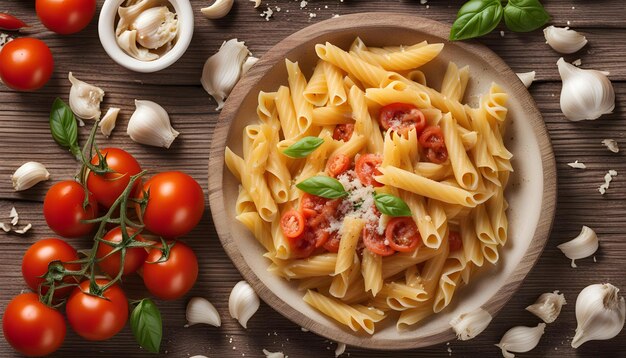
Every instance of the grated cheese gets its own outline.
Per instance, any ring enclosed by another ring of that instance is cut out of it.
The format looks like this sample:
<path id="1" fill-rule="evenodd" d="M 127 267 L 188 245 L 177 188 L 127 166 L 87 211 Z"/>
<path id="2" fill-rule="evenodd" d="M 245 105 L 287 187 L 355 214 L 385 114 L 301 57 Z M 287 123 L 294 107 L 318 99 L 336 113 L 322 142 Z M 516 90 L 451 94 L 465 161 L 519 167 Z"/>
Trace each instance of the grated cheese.
<path id="1" fill-rule="evenodd" d="M 569 163 L 567 165 L 573 168 L 578 169 L 586 169 L 586 165 L 583 163 L 576 160 L 575 162 Z"/>
<path id="2" fill-rule="evenodd" d="M 375 192 L 373 186 L 364 186 L 356 176 L 354 170 L 349 170 L 336 178 L 342 184 L 348 195 L 338 207 L 338 216 L 330 219 L 328 231 L 330 233 L 337 232 L 340 236 L 342 233 L 343 219 L 347 216 L 359 218 L 363 219 L 371 229 L 377 229 L 380 220 L 374 209 L 374 196 Z"/>
<path id="3" fill-rule="evenodd" d="M 610 182 L 614 179 L 612 178 L 618 175 L 617 171 L 613 170 L 609 170 L 607 174 L 606 173 L 604 177 L 605 183 L 600 186 L 599 188 L 599 192 L 603 195 L 605 194 L 610 185 Z"/>
<path id="4" fill-rule="evenodd" d="M 300 8 L 305 8 L 307 6 L 308 2 L 304 0 L 302 0 L 300 4 Z"/>
<path id="5" fill-rule="evenodd" d="M 614 153 L 618 153 L 619 152 L 619 148 L 617 143 L 615 140 L 611 139 L 604 139 L 602 142 L 602 144 L 606 146 L 608 150 L 609 150 Z"/>

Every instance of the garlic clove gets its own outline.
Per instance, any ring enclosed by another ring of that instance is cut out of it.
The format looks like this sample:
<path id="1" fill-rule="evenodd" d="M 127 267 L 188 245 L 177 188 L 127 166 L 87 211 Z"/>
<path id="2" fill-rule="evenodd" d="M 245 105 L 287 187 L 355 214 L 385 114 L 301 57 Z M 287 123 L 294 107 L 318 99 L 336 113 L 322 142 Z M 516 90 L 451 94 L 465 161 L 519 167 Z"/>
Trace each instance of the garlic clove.
<path id="1" fill-rule="evenodd" d="M 559 294 L 558 290 L 551 293 L 545 293 L 541 295 L 533 305 L 526 307 L 526 310 L 532 313 L 543 320 L 546 323 L 551 323 L 555 321 L 558 317 L 561 311 L 562 306 L 566 304 L 565 298 L 563 294 Z"/>
<path id="2" fill-rule="evenodd" d="M 619 151 L 619 147 L 617 143 L 614 139 L 604 139 L 603 141 L 602 139 L 602 144 L 607 147 L 608 150 L 614 153 L 618 153 Z"/>
<path id="3" fill-rule="evenodd" d="M 587 44 L 587 40 L 585 36 L 567 27 L 563 28 L 553 26 L 549 26 L 544 29 L 544 36 L 546 40 L 546 43 L 556 51 L 565 54 L 570 54 L 578 51 Z"/>
<path id="4" fill-rule="evenodd" d="M 586 287 L 578 295 L 576 303 L 576 314 L 577 324 L 576 333 L 571 343 L 572 348 L 577 348 L 585 342 L 593 340 L 605 340 L 610 339 L 616 336 L 620 333 L 624 326 L 626 315 L 626 304 L 624 298 L 618 296 L 619 289 L 608 282 L 604 284 L 594 284 Z"/>
<path id="5" fill-rule="evenodd" d="M 179 133 L 171 127 L 169 116 L 163 107 L 154 102 L 145 100 L 135 100 L 136 109 L 129 121 L 127 129 L 127 133 L 133 141 L 143 144 L 160 147 L 169 148 Z"/>
<path id="6" fill-rule="evenodd" d="M 200 9 L 203 15 L 209 19 L 218 19 L 223 17 L 227 15 L 230 11 L 233 5 L 234 0 L 216 0 L 211 6 Z"/>
<path id="7" fill-rule="evenodd" d="M 249 56 L 245 61 L 242 66 L 242 71 L 241 76 L 242 76 L 249 71 L 250 68 L 259 61 L 259 59 L 253 56 Z"/>
<path id="8" fill-rule="evenodd" d="M 346 344 L 339 342 L 338 341 L 335 351 L 335 356 L 336 358 L 345 353 L 346 348 Z"/>
<path id="9" fill-rule="evenodd" d="M 233 288 L 229 297 L 229 312 L 232 317 L 238 320 L 241 325 L 245 328 L 247 328 L 247 322 L 254 314 L 258 309 L 260 305 L 260 301 L 257 295 L 250 285 L 245 281 L 239 281 Z"/>
<path id="10" fill-rule="evenodd" d="M 12 176 L 12 180 L 13 186 L 15 191 L 20 191 L 28 189 L 40 182 L 48 180 L 50 176 L 49 172 L 47 170 L 43 164 L 36 162 L 26 162 L 16 170 Z"/>
<path id="11" fill-rule="evenodd" d="M 129 55 L 138 60 L 143 61 L 152 61 L 158 59 L 160 56 L 151 52 L 147 49 L 142 47 L 140 49 L 137 45 L 137 30 L 126 30 L 120 34 L 117 38 L 117 43 L 120 48 Z"/>
<path id="12" fill-rule="evenodd" d="M 602 114 L 608 114 L 613 112 L 615 105 L 615 95 L 613 86 L 607 76 L 609 72 L 582 69 L 568 63 L 561 57 L 557 63 L 562 82 L 562 88 L 560 98 L 560 106 L 563 113 L 569 120 L 576 121 L 587 119 L 591 120 L 599 118 Z"/>
<path id="13" fill-rule="evenodd" d="M 250 53 L 244 42 L 239 42 L 236 38 L 224 42 L 217 53 L 207 59 L 204 65 L 201 80 L 203 87 L 216 101 L 218 105 L 217 110 L 222 108 L 226 99 L 239 79 L 242 73 L 242 67 L 246 58 Z"/>
<path id="14" fill-rule="evenodd" d="M 485 310 L 479 307 L 473 311 L 461 314 L 449 322 L 457 335 L 458 339 L 463 341 L 473 339 L 485 330 L 492 320 L 492 316 Z"/>
<path id="15" fill-rule="evenodd" d="M 255 3 L 254 8 L 258 8 L 261 4 L 262 0 L 248 0 Z"/>
<path id="16" fill-rule="evenodd" d="M 567 242 L 557 246 L 563 253 L 567 257 L 572 260 L 571 267 L 576 268 L 575 260 L 588 257 L 594 254 L 597 250 L 599 246 L 599 242 L 596 233 L 590 228 L 584 225 L 579 235 L 575 238 Z"/>
<path id="17" fill-rule="evenodd" d="M 75 78 L 70 71 L 68 77 L 72 85 L 69 97 L 69 105 L 75 115 L 83 119 L 92 119 L 96 120 L 100 118 L 101 113 L 100 108 L 100 104 L 102 101 L 105 94 L 103 90 L 97 87 Z"/>
<path id="18" fill-rule="evenodd" d="M 285 358 L 285 356 L 283 352 L 271 352 L 265 349 L 263 349 L 263 352 L 265 356 L 265 358 Z"/>
<path id="19" fill-rule="evenodd" d="M 139 15 L 146 10 L 153 7 L 162 5 L 162 0 L 141 0 L 137 1 L 127 1 L 124 7 L 120 6 L 118 9 L 118 13 L 119 19 L 116 29 L 116 36 L 120 36 L 124 31 L 129 30 L 131 25 Z"/>
<path id="20" fill-rule="evenodd" d="M 516 356 L 510 352 L 522 353 L 530 351 L 536 347 L 541 337 L 544 333 L 546 323 L 541 323 L 534 327 L 517 326 L 508 330 L 496 346 L 500 348 L 504 357 L 507 358 L 512 358 Z"/>
<path id="21" fill-rule="evenodd" d="M 216 327 L 221 327 L 221 319 L 217 310 L 208 300 L 200 297 L 192 297 L 187 306 L 186 313 L 187 324 L 184 326 L 186 327 L 197 324 L 207 324 Z"/>
<path id="22" fill-rule="evenodd" d="M 129 29 L 138 31 L 136 39 L 138 44 L 148 49 L 157 49 L 171 42 L 176 38 L 178 31 L 178 20 L 175 13 L 171 12 L 167 6 L 160 6 L 147 9 L 143 11 L 136 17 L 130 25 Z"/>
<path id="23" fill-rule="evenodd" d="M 516 73 L 516 74 L 519 78 L 526 88 L 529 88 L 532 83 L 535 79 L 536 72 L 534 71 L 529 71 L 531 72 L 520 73 Z"/>
<path id="24" fill-rule="evenodd" d="M 115 127 L 117 118 L 121 108 L 110 107 L 98 125 L 100 128 L 101 132 L 104 136 L 108 138 Z"/>

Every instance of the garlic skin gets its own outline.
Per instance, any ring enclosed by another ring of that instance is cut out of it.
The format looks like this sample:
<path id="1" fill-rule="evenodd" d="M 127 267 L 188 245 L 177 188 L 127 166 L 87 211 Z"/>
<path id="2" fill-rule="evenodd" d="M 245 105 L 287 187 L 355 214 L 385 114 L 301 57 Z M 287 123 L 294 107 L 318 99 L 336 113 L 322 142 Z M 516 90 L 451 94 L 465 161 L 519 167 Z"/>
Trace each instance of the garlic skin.
<path id="1" fill-rule="evenodd" d="M 27 162 L 18 168 L 11 177 L 13 185 L 14 191 L 22 191 L 28 189 L 32 187 L 40 182 L 48 180 L 50 176 L 50 174 L 47 170 L 43 164 L 36 162 Z"/>
<path id="2" fill-rule="evenodd" d="M 576 52 L 586 45 L 588 41 L 585 36 L 567 27 L 563 28 L 553 26 L 549 26 L 544 29 L 544 36 L 548 45 L 557 52 L 564 54 L 570 54 Z"/>
<path id="3" fill-rule="evenodd" d="M 169 148 L 174 140 L 180 134 L 171 127 L 169 116 L 163 107 L 154 102 L 145 100 L 135 100 L 136 109 L 129 121 L 127 129 L 127 133 L 133 141 L 143 144 L 160 147 Z"/>
<path id="4" fill-rule="evenodd" d="M 335 351 L 335 356 L 336 358 L 345 353 L 346 348 L 346 344 L 339 342 L 338 341 Z"/>
<path id="5" fill-rule="evenodd" d="M 18 229 L 14 231 L 15 233 L 20 234 L 25 234 L 32 228 L 32 224 L 30 223 L 29 222 L 26 226 L 21 229 Z"/>
<path id="6" fill-rule="evenodd" d="M 92 119 L 96 120 L 100 118 L 101 113 L 100 108 L 100 104 L 102 101 L 105 93 L 102 89 L 75 78 L 70 71 L 68 77 L 72 85 L 69 97 L 69 105 L 75 115 L 85 120 Z"/>
<path id="7" fill-rule="evenodd" d="M 223 106 L 226 99 L 239 79 L 242 73 L 242 66 L 247 57 L 250 53 L 244 42 L 239 42 L 236 38 L 224 42 L 217 53 L 207 59 L 204 65 L 201 80 L 204 89 L 217 101 L 218 105 L 216 110 L 220 110 Z"/>
<path id="8" fill-rule="evenodd" d="M 217 310 L 209 301 L 201 297 L 193 297 L 189 302 L 186 309 L 186 315 L 187 323 L 184 327 L 188 327 L 197 324 L 207 324 L 216 327 L 221 327 L 221 319 Z"/>
<path id="9" fill-rule="evenodd" d="M 117 118 L 121 108 L 111 107 L 107 111 L 98 125 L 100 128 L 101 132 L 104 136 L 108 138 L 115 127 Z"/>
<path id="10" fill-rule="evenodd" d="M 201 9 L 202 14 L 209 19 L 218 19 L 223 17 L 227 15 L 230 11 L 233 5 L 234 0 L 216 0 L 211 6 L 207 7 Z"/>
<path id="11" fill-rule="evenodd" d="M 597 250 L 599 246 L 599 242 L 596 233 L 590 228 L 584 225 L 579 235 L 575 238 L 567 242 L 557 246 L 563 253 L 567 257 L 572 260 L 571 264 L 572 268 L 576 268 L 575 260 L 588 257 L 594 254 Z"/>
<path id="12" fill-rule="evenodd" d="M 610 339 L 618 335 L 624 326 L 626 315 L 626 304 L 624 298 L 618 296 L 619 289 L 608 282 L 604 284 L 594 284 L 586 287 L 578 295 L 576 303 L 576 312 L 577 326 L 576 333 L 571 344 L 572 348 L 577 348 L 587 341 L 596 340 L 605 340 Z"/>
<path id="13" fill-rule="evenodd" d="M 619 147 L 617 142 L 613 139 L 603 139 L 601 143 L 605 146 L 606 146 L 608 150 L 614 153 L 618 153 L 619 151 Z"/>
<path id="14" fill-rule="evenodd" d="M 461 314 L 449 322 L 457 335 L 458 339 L 463 341 L 473 339 L 485 330 L 492 320 L 492 316 L 485 310 L 479 307 L 473 311 Z"/>
<path id="15" fill-rule="evenodd" d="M 245 61 L 242 66 L 242 71 L 241 76 L 242 76 L 249 71 L 250 68 L 259 61 L 259 58 L 253 56 L 249 56 Z"/>
<path id="16" fill-rule="evenodd" d="M 254 314 L 258 309 L 260 305 L 260 301 L 257 295 L 250 285 L 245 281 L 239 281 L 233 288 L 229 297 L 229 312 L 232 317 L 238 320 L 241 325 L 245 328 L 247 328 L 247 322 Z"/>
<path id="17" fill-rule="evenodd" d="M 148 49 L 157 49 L 171 42 L 176 38 L 178 31 L 178 20 L 175 13 L 173 13 L 165 6 L 160 6 L 147 9 L 141 12 L 130 25 L 130 30 L 137 30 L 137 43 L 142 46 Z"/>
<path id="18" fill-rule="evenodd" d="M 551 323 L 555 321 L 558 317 L 561 311 L 562 306 L 567 304 L 564 295 L 559 293 L 558 289 L 552 293 L 545 293 L 541 295 L 533 305 L 526 307 L 526 310 L 532 313 L 543 320 L 546 323 Z"/>
<path id="19" fill-rule="evenodd" d="M 512 328 L 507 331 L 496 346 L 502 350 L 503 357 L 508 358 L 512 358 L 516 356 L 512 352 L 520 353 L 527 352 L 535 348 L 544 332 L 546 324 L 541 322 L 538 326 L 534 327 L 517 326 Z"/>
<path id="20" fill-rule="evenodd" d="M 581 69 L 564 61 L 561 57 L 557 62 L 562 84 L 562 88 L 560 98 L 560 106 L 563 113 L 568 119 L 573 121 L 588 120 L 593 120 L 598 118 L 602 115 L 612 113 L 615 106 L 615 93 L 611 81 L 607 78 L 608 72 Z"/>
<path id="21" fill-rule="evenodd" d="M 528 89 L 535 79 L 536 72 L 534 71 L 529 71 L 531 72 L 520 73 L 516 73 L 516 74 L 527 89 Z"/>
<path id="22" fill-rule="evenodd" d="M 284 358 L 285 356 L 283 352 L 271 352 L 265 349 L 263 349 L 263 352 L 265 356 L 265 358 Z"/>
<path id="23" fill-rule="evenodd" d="M 258 8 L 261 4 L 262 0 L 250 0 L 250 1 L 255 3 L 254 8 Z"/>
<path id="24" fill-rule="evenodd" d="M 16 226 L 18 224 L 19 220 L 19 215 L 15 207 L 12 207 L 11 212 L 10 210 L 9 218 L 11 218 L 11 224 L 12 226 Z"/>

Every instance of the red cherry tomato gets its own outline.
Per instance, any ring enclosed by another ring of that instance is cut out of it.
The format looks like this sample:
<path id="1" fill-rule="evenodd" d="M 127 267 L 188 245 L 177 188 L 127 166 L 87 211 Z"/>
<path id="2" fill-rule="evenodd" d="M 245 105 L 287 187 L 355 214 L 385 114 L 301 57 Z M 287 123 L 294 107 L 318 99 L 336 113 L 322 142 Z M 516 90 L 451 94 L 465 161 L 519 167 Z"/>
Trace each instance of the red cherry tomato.
<path id="1" fill-rule="evenodd" d="M 301 197 L 300 202 L 300 206 L 299 208 L 301 212 L 305 209 L 310 209 L 316 211 L 317 213 L 321 213 L 326 205 L 329 201 L 329 199 L 307 193 L 304 193 Z"/>
<path id="2" fill-rule="evenodd" d="M 381 155 L 368 153 L 360 155 L 355 164 L 355 169 L 357 176 L 363 185 L 370 185 L 378 187 L 383 185 L 379 183 L 372 177 L 382 174 L 378 169 L 382 162 L 382 158 Z"/>
<path id="3" fill-rule="evenodd" d="M 21 28 L 29 26 L 26 24 L 21 20 L 11 15 L 4 13 L 0 13 L 0 29 L 5 30 L 13 31 L 14 30 L 18 30 Z"/>
<path id="4" fill-rule="evenodd" d="M 162 257 L 162 251 L 158 248 L 151 249 L 143 266 L 143 276 L 144 284 L 152 294 L 158 298 L 165 300 L 175 300 L 185 295 L 195 284 L 198 274 L 198 265 L 196 255 L 190 247 L 177 240 L 171 247 L 167 261 L 162 262 L 158 262 Z"/>
<path id="5" fill-rule="evenodd" d="M 50 30 L 60 34 L 72 34 L 80 31 L 86 27 L 91 21 L 96 11 L 96 0 L 36 0 L 36 12 L 42 23 Z"/>
<path id="6" fill-rule="evenodd" d="M 87 340 L 98 341 L 109 339 L 118 333 L 125 325 L 128 318 L 128 304 L 126 296 L 120 287 L 115 284 L 108 288 L 103 294 L 106 299 L 89 294 L 91 292 L 89 281 L 83 281 L 71 294 L 66 304 L 66 313 L 68 321 L 70 325 L 76 333 Z M 101 288 L 108 283 L 108 280 L 98 279 L 97 283 Z"/>
<path id="7" fill-rule="evenodd" d="M 328 240 L 324 243 L 323 247 L 328 251 L 330 252 L 337 253 L 339 249 L 341 238 L 341 236 L 336 232 L 332 232 L 329 236 Z"/>
<path id="8" fill-rule="evenodd" d="M 347 142 L 351 137 L 354 131 L 355 126 L 352 122 L 347 124 L 340 124 L 336 125 L 336 126 L 333 133 L 333 139 L 335 140 Z"/>
<path id="9" fill-rule="evenodd" d="M 329 237 L 329 231 L 328 233 L 329 224 L 329 220 L 326 212 L 322 212 L 321 214 L 309 209 L 306 209 L 302 211 L 306 222 L 305 228 L 303 234 L 312 236 L 315 240 L 315 248 L 321 247 L 325 244 Z"/>
<path id="10" fill-rule="evenodd" d="M 385 236 L 379 234 L 376 230 L 376 228 L 372 228 L 370 225 L 366 225 L 363 230 L 362 236 L 364 245 L 368 249 L 373 253 L 382 256 L 389 256 L 395 253 L 395 250 L 385 243 Z"/>
<path id="11" fill-rule="evenodd" d="M 94 172 L 90 172 L 87 179 L 87 186 L 89 190 L 94 196 L 98 203 L 109 209 L 112 205 L 123 192 L 128 185 L 131 176 L 135 175 L 141 172 L 141 167 L 135 158 L 127 152 L 118 148 L 105 148 L 100 151 L 102 156 L 106 158 L 107 166 L 116 172 L 102 175 L 98 175 Z M 100 158 L 96 155 L 92 158 L 91 163 L 97 166 Z M 139 186 L 139 181 L 135 182 L 134 187 Z"/>
<path id="12" fill-rule="evenodd" d="M 45 281 L 42 277 L 48 270 L 49 264 L 54 261 L 61 261 L 66 269 L 75 271 L 80 270 L 80 264 L 66 264 L 65 262 L 75 261 L 79 259 L 77 252 L 74 248 L 64 241 L 56 238 L 41 239 L 28 248 L 23 257 L 22 264 L 22 275 L 27 284 L 33 291 L 38 292 L 40 285 Z M 73 289 L 73 287 L 64 287 L 66 288 L 55 289 L 54 298 L 60 298 L 67 297 Z M 77 281 L 71 276 L 66 276 L 63 281 L 65 283 L 76 283 Z M 46 293 L 49 287 L 42 287 L 42 293 Z"/>
<path id="13" fill-rule="evenodd" d="M 15 90 L 22 91 L 29 91 L 36 90 L 44 86 L 50 78 L 53 72 L 54 62 L 51 51 L 43 41 L 32 38 L 19 38 L 5 44 L 0 51 L 0 78 L 5 85 Z"/>
<path id="14" fill-rule="evenodd" d="M 143 197 L 143 192 L 148 192 L 149 196 L 143 219 L 146 228 L 156 234 L 168 238 L 174 238 L 182 236 L 191 231 L 200 221 L 204 212 L 204 194 L 199 184 L 190 176 L 181 172 L 174 171 L 161 173 L 154 176 L 144 184 L 143 191 L 139 196 Z"/>
<path id="15" fill-rule="evenodd" d="M 405 103 L 393 103 L 383 107 L 380 111 L 379 121 L 384 130 L 390 129 L 401 135 L 407 135 L 411 129 L 415 128 L 418 134 L 423 130 L 426 125 L 426 119 L 424 115 L 416 106 Z"/>
<path id="16" fill-rule="evenodd" d="M 421 244 L 422 240 L 417 227 L 414 221 L 411 217 L 393 217 L 388 223 L 385 232 L 385 237 L 389 244 L 389 247 L 396 251 L 403 252 L 412 252 Z"/>
<path id="17" fill-rule="evenodd" d="M 303 215 L 299 212 L 295 210 L 289 210 L 283 214 L 280 223 L 281 228 L 283 233 L 285 237 L 289 238 L 293 238 L 297 237 L 303 233 L 305 224 Z"/>
<path id="18" fill-rule="evenodd" d="M 25 293 L 17 296 L 9 302 L 4 312 L 3 319 L 3 330 L 4 336 L 8 343 L 16 350 L 22 354 L 29 356 L 43 356 L 48 355 L 56 351 L 62 344 L 64 340 L 66 332 L 66 325 L 61 313 L 54 309 L 40 302 L 38 294 L 32 293 Z"/>
<path id="19" fill-rule="evenodd" d="M 440 147 L 435 149 L 431 148 L 427 148 L 426 151 L 426 158 L 431 162 L 435 164 L 442 164 L 446 162 L 448 158 L 448 153 L 446 147 Z"/>
<path id="20" fill-rule="evenodd" d="M 448 238 L 449 246 L 449 251 L 451 252 L 459 250 L 462 248 L 462 241 L 460 233 L 455 231 L 450 231 L 449 234 Z"/>
<path id="21" fill-rule="evenodd" d="M 423 131 L 419 138 L 419 144 L 424 148 L 431 148 L 436 149 L 445 146 L 442 130 L 439 126 L 429 126 Z"/>
<path id="22" fill-rule="evenodd" d="M 326 172 L 332 177 L 335 178 L 347 171 L 350 167 L 351 160 L 347 155 L 343 154 L 337 154 L 328 160 Z"/>
<path id="23" fill-rule="evenodd" d="M 95 256 L 99 259 L 98 264 L 100 268 L 112 278 L 116 277 L 120 271 L 121 261 L 121 251 L 110 254 L 115 248 L 103 242 L 100 242 Z M 126 248 L 123 272 L 123 276 L 136 272 L 143 264 L 148 254 L 144 248 L 138 247 L 133 248 Z M 116 227 L 108 232 L 103 238 L 104 241 L 115 243 L 121 243 L 123 238 L 121 227 Z M 127 232 L 129 236 L 134 234 L 136 230 L 127 226 Z M 141 241 L 145 241 L 140 235 L 136 235 L 134 240 Z"/>
<path id="24" fill-rule="evenodd" d="M 97 202 L 90 192 L 87 206 L 83 209 L 83 203 L 85 196 L 85 190 L 80 184 L 74 181 L 63 181 L 53 185 L 48 191 L 45 197 L 43 208 L 44 216 L 49 227 L 58 234 L 64 237 L 78 237 L 83 236 L 91 232 L 95 225 L 94 223 L 84 223 L 83 220 L 88 220 L 96 218 L 98 213 Z"/>

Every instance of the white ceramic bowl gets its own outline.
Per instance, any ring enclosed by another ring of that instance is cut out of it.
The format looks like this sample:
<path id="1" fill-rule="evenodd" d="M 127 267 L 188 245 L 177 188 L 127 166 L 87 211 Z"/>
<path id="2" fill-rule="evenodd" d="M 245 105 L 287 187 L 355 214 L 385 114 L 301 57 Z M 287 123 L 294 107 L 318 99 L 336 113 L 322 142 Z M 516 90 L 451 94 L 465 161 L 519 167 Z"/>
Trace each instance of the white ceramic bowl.
<path id="1" fill-rule="evenodd" d="M 185 53 L 192 39 L 194 27 L 194 17 L 192 8 L 189 0 L 168 0 L 173 7 L 177 15 L 179 24 L 178 37 L 176 42 L 172 49 L 156 60 L 152 61 L 141 61 L 134 58 L 127 54 L 117 45 L 115 33 L 116 22 L 116 18 L 119 6 L 123 4 L 125 0 L 106 0 L 102 8 L 99 18 L 98 29 L 100 41 L 107 54 L 116 62 L 124 67 L 137 72 L 148 73 L 155 72 L 168 67 L 174 63 Z"/>

